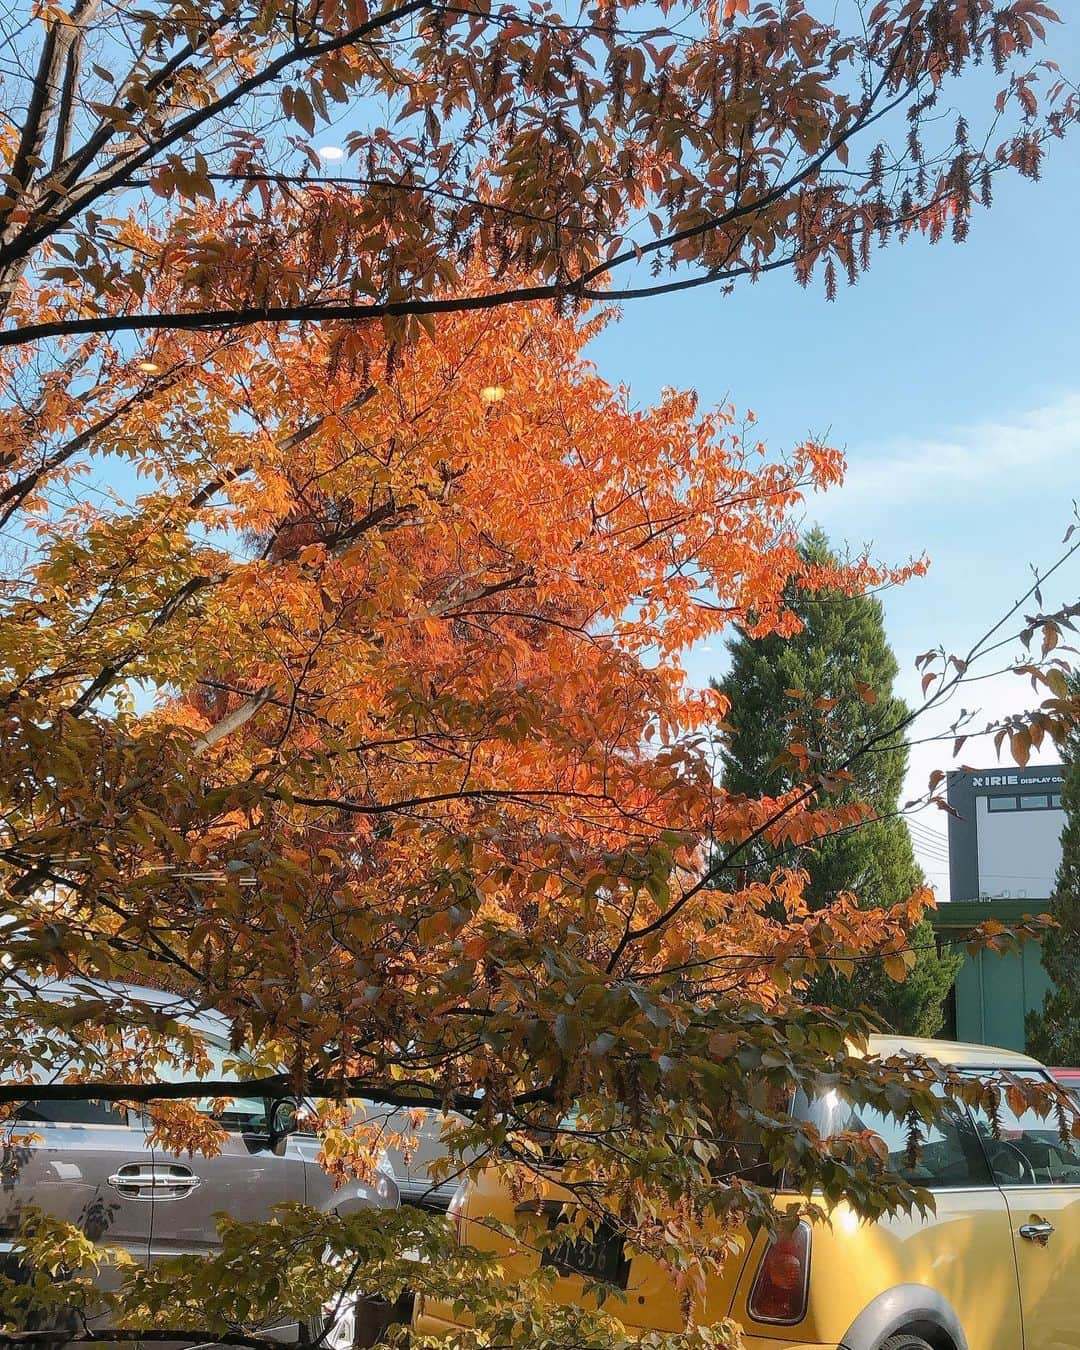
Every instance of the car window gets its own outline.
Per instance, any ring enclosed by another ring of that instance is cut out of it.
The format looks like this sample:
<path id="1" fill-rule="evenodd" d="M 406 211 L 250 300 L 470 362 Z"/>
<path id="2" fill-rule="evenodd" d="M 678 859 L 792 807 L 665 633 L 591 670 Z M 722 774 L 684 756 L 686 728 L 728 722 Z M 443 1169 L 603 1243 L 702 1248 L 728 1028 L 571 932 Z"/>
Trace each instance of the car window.
<path id="1" fill-rule="evenodd" d="M 710 1173 L 719 1183 L 739 1178 L 767 1188 L 778 1185 L 779 1175 L 769 1162 L 761 1136 L 748 1122 L 732 1120 L 719 1134 L 710 1136 L 708 1142 L 716 1147 L 717 1155 L 709 1164 Z M 538 1131 L 536 1136 L 541 1144 L 545 1161 L 551 1164 L 565 1161 L 565 1150 L 559 1146 L 560 1139 L 580 1128 L 581 1109 L 575 1104 L 560 1121 L 556 1130 L 549 1132 Z M 752 1091 L 751 1095 L 757 1105 L 765 1107 L 765 1093 Z M 669 1138 L 669 1147 L 675 1149 L 686 1146 L 685 1139 Z M 785 1110 L 783 1102 L 773 1103 L 773 1109 L 783 1114 Z"/>
<path id="2" fill-rule="evenodd" d="M 17 1119 L 22 1122 L 56 1125 L 125 1127 L 128 1123 L 126 1112 L 111 1103 L 83 1100 L 70 1101 L 28 1101 L 17 1111 Z"/>
<path id="3" fill-rule="evenodd" d="M 853 1109 L 848 1129 L 872 1131 L 884 1140 L 888 1149 L 888 1169 L 912 1184 L 935 1190 L 992 1185 L 986 1159 L 971 1121 L 962 1110 L 950 1108 L 945 1118 L 935 1125 L 920 1124 L 918 1143 L 913 1161 L 909 1156 L 908 1132 L 903 1122 L 865 1107 Z"/>
<path id="4" fill-rule="evenodd" d="M 771 1190 L 781 1185 L 782 1176 L 770 1159 L 764 1134 L 746 1119 L 731 1122 L 721 1137 L 713 1141 L 721 1146 L 721 1154 L 711 1165 L 711 1171 L 718 1180 L 737 1178 Z M 749 1094 L 751 1103 L 771 1120 L 782 1120 L 790 1114 L 799 1119 L 798 1111 L 791 1112 L 792 1092 L 782 1094 L 781 1099 L 769 1101 L 766 1092 L 752 1087 Z"/>
<path id="5" fill-rule="evenodd" d="M 1060 1076 L 1058 1080 L 1059 1085 L 1072 1095 L 1076 1102 L 1078 1107 L 1080 1107 L 1080 1076 L 1073 1077 L 1065 1076 Z"/>
<path id="6" fill-rule="evenodd" d="M 975 1112 L 975 1121 L 996 1181 L 1003 1186 L 1044 1185 L 1080 1185 L 1080 1142 L 1073 1140 L 1061 1141 L 1056 1116 L 1041 1117 L 1031 1108 L 1017 1115 L 1003 1098 L 999 1110 L 999 1130 L 996 1134 L 986 1113 Z M 1038 1074 L 1019 1075 L 1048 1081 Z"/>
<path id="7" fill-rule="evenodd" d="M 269 1132 L 268 1101 L 265 1097 L 241 1096 L 229 1100 L 225 1111 L 213 1111 L 210 1098 L 198 1099 L 193 1104 L 202 1114 L 207 1115 L 228 1131 L 263 1134 Z M 212 1064 L 204 1077 L 214 1080 L 237 1078 L 236 1068 L 225 1069 L 226 1064 L 234 1065 L 241 1057 L 220 1043 L 204 1038 L 205 1051 Z M 158 1077 L 166 1083 L 187 1080 L 191 1075 L 163 1061 L 157 1068 Z"/>
<path id="8" fill-rule="evenodd" d="M 941 1120 L 933 1125 L 919 1122 L 916 1149 L 911 1157 L 908 1129 L 904 1121 L 864 1105 L 854 1105 L 843 1100 L 837 1092 L 830 1092 L 823 1098 L 809 1104 L 801 1093 L 796 1102 L 796 1113 L 804 1111 L 825 1137 L 843 1132 L 870 1132 L 883 1139 L 888 1152 L 886 1168 L 911 1184 L 931 1190 L 943 1190 L 992 1185 L 990 1171 L 975 1128 L 967 1113 L 959 1106 L 948 1104 Z"/>

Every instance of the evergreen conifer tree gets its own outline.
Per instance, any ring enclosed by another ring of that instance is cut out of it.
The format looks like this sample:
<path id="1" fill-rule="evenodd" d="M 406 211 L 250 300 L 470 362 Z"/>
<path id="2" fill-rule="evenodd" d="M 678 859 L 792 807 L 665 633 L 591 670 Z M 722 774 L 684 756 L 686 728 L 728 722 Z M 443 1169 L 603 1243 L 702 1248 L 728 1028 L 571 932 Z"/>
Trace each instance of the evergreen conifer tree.
<path id="1" fill-rule="evenodd" d="M 734 792 L 779 794 L 803 779 L 796 767 L 777 764 L 797 725 L 800 738 L 825 766 L 840 763 L 881 728 L 900 725 L 908 710 L 891 688 L 899 667 L 885 636 L 882 607 L 874 597 L 823 591 L 792 596 L 792 607 L 804 625 L 795 637 L 753 639 L 742 632 L 729 643 L 731 671 L 715 685 L 731 700 L 730 731 L 723 754 L 725 785 Z M 909 753 L 901 734 L 856 760 L 845 796 L 869 803 L 880 819 L 844 834 L 817 841 L 812 847 L 779 855 L 763 844 L 742 872 L 742 879 L 765 878 L 777 866 L 801 866 L 810 876 L 806 896 L 813 909 L 825 905 L 839 892 L 853 891 L 866 908 L 901 902 L 923 883 L 906 825 L 896 814 Z M 931 925 L 923 919 L 910 934 L 917 961 L 902 984 L 888 977 L 879 961 L 867 962 L 848 980 L 834 973 L 817 977 L 807 990 L 809 1000 L 836 1007 L 868 1007 L 888 1029 L 931 1036 L 941 1030 L 944 1002 L 961 960 L 937 950 Z M 825 532 L 815 529 L 805 537 L 800 550 L 810 563 L 829 563 L 833 558 Z M 720 875 L 717 884 L 731 884 Z"/>
<path id="2" fill-rule="evenodd" d="M 1041 1010 L 1030 1012 L 1026 1020 L 1027 1045 L 1030 1052 L 1044 1062 L 1067 1066 L 1080 1065 L 1080 732 L 1079 728 L 1062 748 L 1066 769 L 1062 794 L 1065 822 L 1061 838 L 1062 852 L 1050 909 L 1059 926 L 1044 941 L 1042 957 L 1044 966 L 1053 983 Z"/>

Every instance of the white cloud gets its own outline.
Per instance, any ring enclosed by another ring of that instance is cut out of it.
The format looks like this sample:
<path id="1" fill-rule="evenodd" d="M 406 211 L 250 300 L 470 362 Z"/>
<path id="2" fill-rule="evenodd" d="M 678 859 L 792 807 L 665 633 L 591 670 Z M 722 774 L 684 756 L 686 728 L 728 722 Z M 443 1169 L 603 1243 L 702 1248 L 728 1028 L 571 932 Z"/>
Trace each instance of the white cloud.
<path id="1" fill-rule="evenodd" d="M 948 501 L 950 492 L 963 493 L 965 497 L 993 497 L 1000 503 L 1003 491 L 1022 492 L 1027 486 L 1045 495 L 1046 483 L 1037 476 L 1059 465 L 1072 469 L 1065 491 L 1080 489 L 1080 396 L 1080 391 L 1067 393 L 1050 402 L 1010 418 L 945 430 L 942 435 L 922 438 L 894 437 L 872 446 L 856 447 L 848 451 L 848 473 L 843 486 L 813 500 L 810 514 L 834 519 L 862 513 L 869 507 L 892 511 L 924 500 Z"/>
<path id="2" fill-rule="evenodd" d="M 317 152 L 321 160 L 328 162 L 335 162 L 343 159 L 345 152 L 341 147 L 331 145 L 320 147 Z"/>

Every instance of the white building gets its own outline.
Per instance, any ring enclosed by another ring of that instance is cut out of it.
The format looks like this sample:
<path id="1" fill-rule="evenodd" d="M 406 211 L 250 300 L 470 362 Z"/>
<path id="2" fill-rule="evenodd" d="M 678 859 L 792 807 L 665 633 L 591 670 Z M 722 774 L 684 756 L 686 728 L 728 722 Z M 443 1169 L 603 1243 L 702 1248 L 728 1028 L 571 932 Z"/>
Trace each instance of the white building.
<path id="1" fill-rule="evenodd" d="M 950 813 L 948 828 L 951 902 L 1002 899 L 1045 901 L 1051 895 L 1061 854 L 1060 838 L 1064 822 L 1061 798 L 1064 771 L 1061 765 L 955 772 L 948 775 L 948 802 L 956 814 Z"/>

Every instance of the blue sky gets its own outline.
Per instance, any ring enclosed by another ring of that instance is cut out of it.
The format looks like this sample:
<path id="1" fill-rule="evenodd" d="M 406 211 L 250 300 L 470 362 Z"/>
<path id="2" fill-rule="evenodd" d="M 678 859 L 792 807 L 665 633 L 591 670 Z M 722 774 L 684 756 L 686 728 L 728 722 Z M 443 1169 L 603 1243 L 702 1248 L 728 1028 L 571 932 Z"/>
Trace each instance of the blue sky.
<path id="1" fill-rule="evenodd" d="M 589 350 L 606 378 L 631 384 L 635 402 L 648 403 L 666 385 L 695 387 L 705 406 L 731 399 L 739 410 L 754 409 L 765 440 L 778 449 L 813 434 L 847 450 L 850 474 L 844 487 L 807 505 L 807 520 L 822 523 L 834 538 L 893 562 L 925 550 L 932 563 L 930 574 L 884 596 L 889 634 L 901 665 L 900 691 L 917 702 L 914 655 L 938 644 L 962 651 L 1030 585 L 1030 565 L 1056 560 L 1080 487 L 1080 261 L 1075 220 L 1080 212 L 1080 136 L 1054 147 L 1041 182 L 1000 181 L 993 210 L 977 217 L 967 244 L 930 246 L 920 238 L 880 253 L 870 273 L 829 305 L 819 287 L 803 293 L 787 275 L 774 275 L 727 298 L 706 289 L 632 304 Z M 960 702 L 988 716 L 1024 705 L 1029 687 L 1005 676 L 971 687 Z M 909 794 L 920 792 L 932 767 L 948 767 L 947 750 L 935 744 L 913 750 Z M 723 643 L 689 653 L 690 679 L 701 684 L 723 667 Z M 1044 589 L 1046 605 L 1080 597 L 1080 558 Z M 947 899 L 945 869 L 932 848 L 921 854 L 929 878 Z M 915 828 L 945 834 L 946 817 L 934 808 L 919 814 Z M 991 745 L 970 742 L 962 756 L 968 763 L 995 762 Z M 927 723 L 923 734 L 944 729 L 952 714 Z M 1074 32 L 1068 45 L 1080 57 L 1080 36 Z"/>

